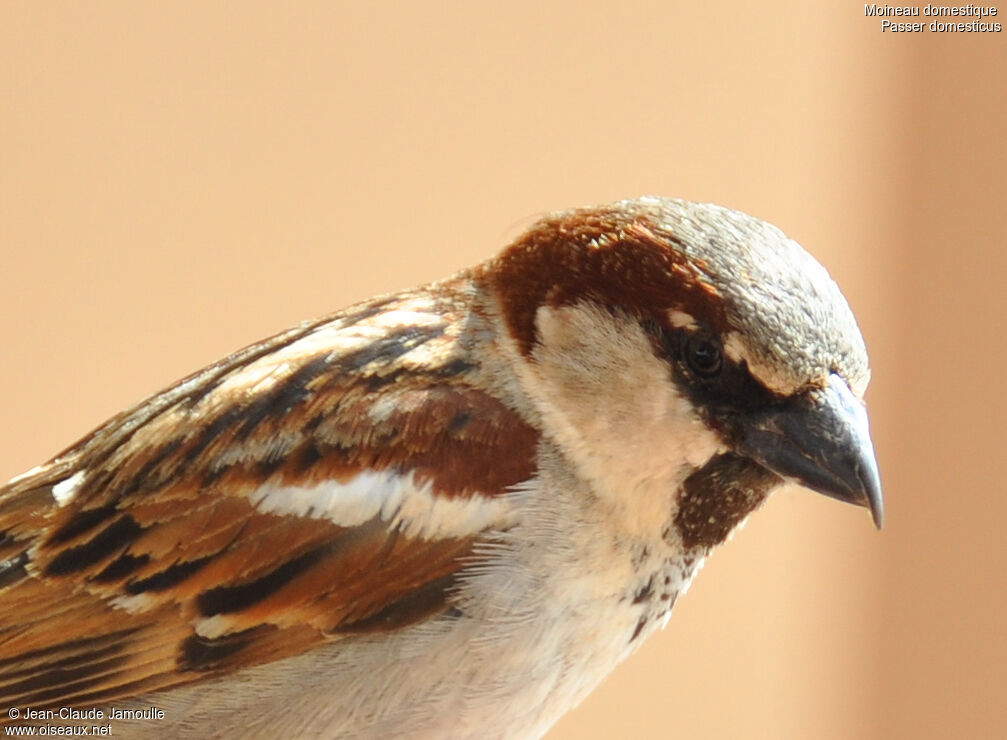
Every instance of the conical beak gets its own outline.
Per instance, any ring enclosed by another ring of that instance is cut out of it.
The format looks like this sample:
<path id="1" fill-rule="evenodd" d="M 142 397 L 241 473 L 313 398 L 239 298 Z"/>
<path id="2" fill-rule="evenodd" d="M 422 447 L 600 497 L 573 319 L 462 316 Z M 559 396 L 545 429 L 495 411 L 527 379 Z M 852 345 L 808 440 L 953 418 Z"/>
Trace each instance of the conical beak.
<path id="1" fill-rule="evenodd" d="M 782 477 L 830 497 L 869 508 L 875 525 L 880 529 L 883 523 L 884 511 L 880 479 L 865 407 L 852 393 L 844 380 L 832 373 L 825 387 L 798 396 L 787 403 L 754 415 L 744 423 L 740 451 Z"/>

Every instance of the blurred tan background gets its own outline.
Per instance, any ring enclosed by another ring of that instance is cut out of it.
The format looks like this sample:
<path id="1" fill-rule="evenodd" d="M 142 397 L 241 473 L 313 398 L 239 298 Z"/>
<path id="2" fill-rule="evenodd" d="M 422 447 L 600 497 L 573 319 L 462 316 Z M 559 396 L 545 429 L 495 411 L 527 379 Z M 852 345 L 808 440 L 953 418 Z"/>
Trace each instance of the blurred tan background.
<path id="1" fill-rule="evenodd" d="M 799 490 L 779 493 L 707 566 L 669 624 L 551 733 L 550 738 L 999 738 L 1007 736 L 1002 699 L 1007 688 L 1006 489 L 1007 335 L 1003 274 L 1007 266 L 1007 34 L 888 35 L 853 2 L 560 2 L 207 3 L 11 2 L 0 5 L 0 477 L 6 479 L 40 462 L 128 404 L 245 343 L 369 295 L 419 284 L 489 256 L 541 211 L 650 193 L 721 202 L 775 221 L 819 257 L 843 286 L 861 322 L 873 358 L 874 380 L 868 396 L 888 504 L 886 531 L 874 532 L 866 513 Z"/>

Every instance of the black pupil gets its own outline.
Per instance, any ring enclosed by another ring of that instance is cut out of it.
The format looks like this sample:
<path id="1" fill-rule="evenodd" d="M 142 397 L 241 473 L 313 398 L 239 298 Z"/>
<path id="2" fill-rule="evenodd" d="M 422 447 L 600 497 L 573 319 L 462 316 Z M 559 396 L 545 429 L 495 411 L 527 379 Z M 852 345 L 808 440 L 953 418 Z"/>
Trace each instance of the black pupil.
<path id="1" fill-rule="evenodd" d="M 720 369 L 721 361 L 721 354 L 719 349 L 710 339 L 694 337 L 690 342 L 689 353 L 690 364 L 695 372 L 702 375 L 710 375 L 715 373 Z"/>

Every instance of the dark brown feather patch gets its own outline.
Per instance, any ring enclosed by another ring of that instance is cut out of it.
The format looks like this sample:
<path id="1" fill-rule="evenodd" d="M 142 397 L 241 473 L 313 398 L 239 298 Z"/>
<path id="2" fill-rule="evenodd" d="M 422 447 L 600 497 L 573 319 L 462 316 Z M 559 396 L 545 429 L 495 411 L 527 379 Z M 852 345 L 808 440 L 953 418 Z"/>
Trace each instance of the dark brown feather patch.
<path id="1" fill-rule="evenodd" d="M 764 501 L 770 490 L 781 482 L 778 476 L 747 458 L 728 453 L 716 456 L 708 463 L 694 472 L 684 481 L 678 500 L 678 509 L 674 522 L 685 548 L 710 548 L 720 544 L 737 525 Z"/>

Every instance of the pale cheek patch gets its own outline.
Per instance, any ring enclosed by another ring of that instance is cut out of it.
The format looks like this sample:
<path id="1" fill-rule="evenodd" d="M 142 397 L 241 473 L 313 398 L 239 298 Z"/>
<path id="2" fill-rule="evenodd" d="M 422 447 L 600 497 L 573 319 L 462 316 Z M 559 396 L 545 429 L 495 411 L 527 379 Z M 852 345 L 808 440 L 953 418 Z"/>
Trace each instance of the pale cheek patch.
<path id="1" fill-rule="evenodd" d="M 558 440 L 579 474 L 608 504 L 610 522 L 625 537 L 648 536 L 667 518 L 671 496 L 688 474 L 722 450 L 722 439 L 702 421 L 689 399 L 683 396 L 672 381 L 665 361 L 655 356 L 650 340 L 633 318 L 610 314 L 587 303 L 558 309 L 540 308 L 536 320 L 542 341 L 534 353 L 538 372 L 527 385 L 533 394 L 542 400 L 540 407 L 548 435 Z"/>
<path id="2" fill-rule="evenodd" d="M 477 494 L 469 497 L 449 497 L 435 493 L 430 482 L 417 485 L 412 474 L 367 471 L 346 482 L 328 481 L 312 487 L 283 486 L 266 483 L 250 494 L 251 503 L 261 512 L 328 520 L 342 527 L 356 527 L 377 517 L 408 536 L 424 539 L 461 538 L 471 536 L 490 528 L 504 528 L 513 524 L 513 513 L 506 497 L 491 498 Z"/>

